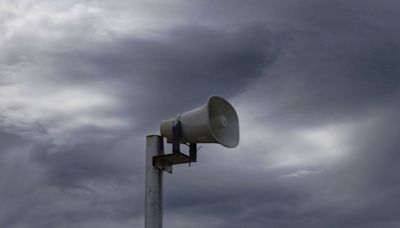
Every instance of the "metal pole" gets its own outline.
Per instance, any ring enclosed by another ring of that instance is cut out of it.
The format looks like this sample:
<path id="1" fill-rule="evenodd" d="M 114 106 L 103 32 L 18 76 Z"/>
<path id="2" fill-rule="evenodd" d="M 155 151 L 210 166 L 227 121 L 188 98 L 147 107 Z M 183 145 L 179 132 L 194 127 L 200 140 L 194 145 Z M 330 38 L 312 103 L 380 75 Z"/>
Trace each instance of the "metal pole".
<path id="1" fill-rule="evenodd" d="M 162 196 L 163 180 L 162 171 L 156 168 L 153 164 L 153 157 L 157 155 L 161 155 L 163 151 L 163 140 L 161 136 L 157 135 L 148 135 L 146 138 L 146 169 L 145 210 L 145 228 L 162 228 Z"/>

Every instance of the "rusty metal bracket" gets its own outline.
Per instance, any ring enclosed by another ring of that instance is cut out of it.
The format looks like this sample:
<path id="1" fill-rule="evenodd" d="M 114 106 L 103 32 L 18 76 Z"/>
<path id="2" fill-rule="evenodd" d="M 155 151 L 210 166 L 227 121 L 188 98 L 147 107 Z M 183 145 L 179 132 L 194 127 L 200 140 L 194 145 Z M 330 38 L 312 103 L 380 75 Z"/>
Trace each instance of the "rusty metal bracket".
<path id="1" fill-rule="evenodd" d="M 166 154 L 155 156 L 153 158 L 153 164 L 157 169 L 171 173 L 172 173 L 172 166 L 178 164 L 191 163 L 197 161 L 197 144 L 193 143 L 189 143 L 189 155 L 184 154 L 180 151 L 181 137 L 181 123 L 178 118 L 177 120 L 173 122 L 173 135 L 172 150 L 173 150 L 172 154 Z"/>

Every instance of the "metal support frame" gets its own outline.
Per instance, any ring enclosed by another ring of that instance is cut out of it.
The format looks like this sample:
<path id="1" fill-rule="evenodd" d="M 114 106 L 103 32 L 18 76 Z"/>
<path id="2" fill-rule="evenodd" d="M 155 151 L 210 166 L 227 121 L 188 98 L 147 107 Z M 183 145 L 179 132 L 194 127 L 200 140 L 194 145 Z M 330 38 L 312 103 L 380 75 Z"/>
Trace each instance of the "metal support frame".
<path id="1" fill-rule="evenodd" d="M 181 124 L 178 118 L 173 124 L 173 137 L 172 154 L 164 154 L 163 143 L 163 137 L 158 135 L 149 135 L 146 139 L 146 178 L 145 201 L 145 228 L 162 228 L 162 200 L 163 178 L 163 170 L 172 173 L 172 165 L 178 164 L 196 162 L 197 156 L 197 144 L 189 144 L 189 156 L 180 151 L 181 137 Z"/>
<path id="2" fill-rule="evenodd" d="M 189 143 L 189 155 L 182 153 L 180 149 L 181 139 L 181 123 L 178 119 L 173 122 L 173 131 L 172 150 L 172 154 L 166 154 L 158 155 L 153 157 L 153 163 L 155 167 L 162 171 L 166 171 L 172 174 L 172 166 L 176 164 L 192 163 L 197 161 L 197 144 L 193 143 Z"/>

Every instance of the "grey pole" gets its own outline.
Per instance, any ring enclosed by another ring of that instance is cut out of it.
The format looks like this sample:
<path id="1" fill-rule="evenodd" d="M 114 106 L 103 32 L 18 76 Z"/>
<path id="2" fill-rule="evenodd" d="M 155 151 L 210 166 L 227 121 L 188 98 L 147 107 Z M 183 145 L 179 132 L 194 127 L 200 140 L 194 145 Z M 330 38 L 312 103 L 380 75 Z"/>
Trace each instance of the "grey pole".
<path id="1" fill-rule="evenodd" d="M 163 154 L 163 140 L 161 136 L 157 135 L 148 135 L 146 138 L 146 172 L 145 207 L 145 228 L 162 228 L 162 192 L 163 180 L 162 171 L 156 168 L 153 164 L 153 157 L 159 155 Z"/>

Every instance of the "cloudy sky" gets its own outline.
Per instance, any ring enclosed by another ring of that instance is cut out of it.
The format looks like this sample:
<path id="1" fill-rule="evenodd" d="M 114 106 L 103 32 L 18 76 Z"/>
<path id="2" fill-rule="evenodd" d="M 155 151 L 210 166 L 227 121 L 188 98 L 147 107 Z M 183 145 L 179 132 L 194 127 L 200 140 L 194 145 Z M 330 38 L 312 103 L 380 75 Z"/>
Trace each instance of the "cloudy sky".
<path id="1" fill-rule="evenodd" d="M 293 1 L 271 0 L 262 1 L 218 0 L 169 0 L 131 1 L 91 0 L 1 0 L 0 9 L 0 227 L 23 228 L 115 228 L 144 227 L 144 167 L 145 135 L 157 134 L 160 121 L 203 104 L 210 95 L 224 96 L 236 107 L 239 116 L 241 140 L 237 149 L 227 149 L 219 145 L 204 145 L 198 153 L 198 162 L 189 167 L 185 165 L 174 167 L 174 174 L 165 174 L 164 227 L 169 228 L 262 228 L 266 227 L 351 228 L 400 227 L 400 139 L 400 33 L 398 28 L 400 5 L 396 0 L 301 0 Z"/>

